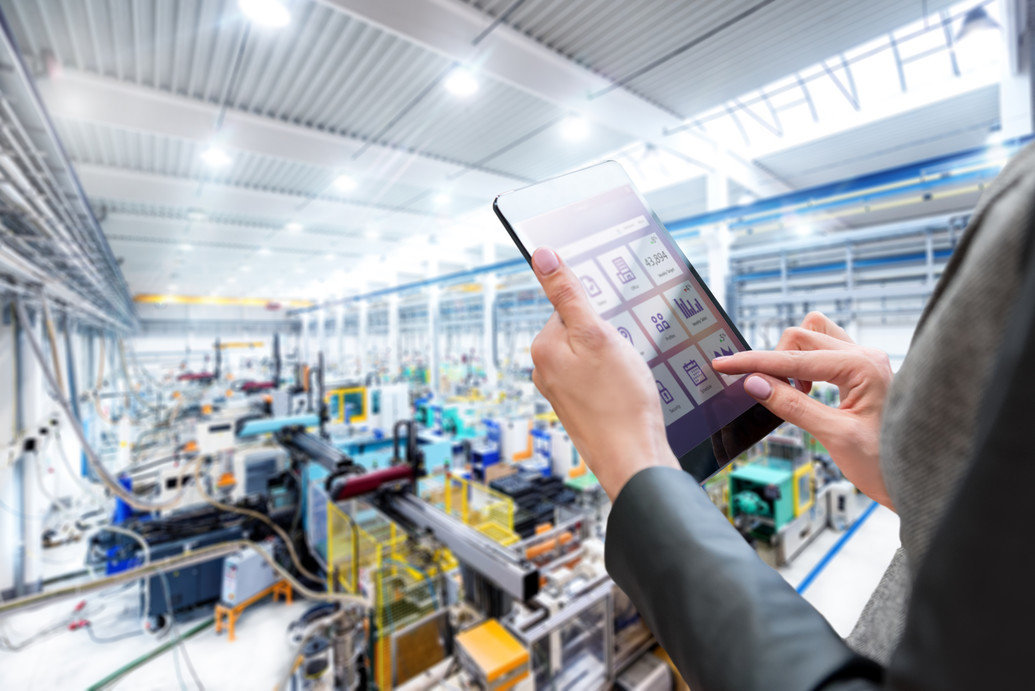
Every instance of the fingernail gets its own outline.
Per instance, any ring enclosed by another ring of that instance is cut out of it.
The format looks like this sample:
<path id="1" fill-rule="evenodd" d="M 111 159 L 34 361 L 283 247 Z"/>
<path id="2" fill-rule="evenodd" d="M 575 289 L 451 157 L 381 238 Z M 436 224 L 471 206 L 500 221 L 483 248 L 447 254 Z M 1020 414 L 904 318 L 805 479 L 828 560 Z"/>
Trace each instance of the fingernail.
<path id="1" fill-rule="evenodd" d="M 722 363 L 729 359 L 729 356 L 721 356 L 713 358 L 712 362 L 715 363 Z"/>
<path id="2" fill-rule="evenodd" d="M 533 253 L 532 260 L 533 266 L 540 275 L 548 275 L 554 272 L 560 265 L 560 260 L 556 253 L 550 249 L 546 248 L 539 248 Z"/>
<path id="3" fill-rule="evenodd" d="M 744 383 L 744 388 L 747 393 L 756 399 L 763 400 L 767 399 L 772 394 L 772 388 L 769 382 L 762 378 L 757 376 L 749 376 Z"/>

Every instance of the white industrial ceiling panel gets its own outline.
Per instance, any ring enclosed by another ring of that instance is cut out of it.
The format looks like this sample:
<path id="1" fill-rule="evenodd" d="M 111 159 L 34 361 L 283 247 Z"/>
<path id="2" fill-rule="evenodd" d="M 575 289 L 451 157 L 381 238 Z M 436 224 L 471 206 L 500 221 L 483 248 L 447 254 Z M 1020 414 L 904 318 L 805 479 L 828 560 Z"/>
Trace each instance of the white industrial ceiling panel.
<path id="1" fill-rule="evenodd" d="M 497 18 L 506 13 L 505 23 L 681 117 L 691 117 L 766 84 L 922 17 L 923 12 L 934 13 L 953 4 L 957 0 L 697 0 L 688 2 L 668 0 L 569 0 L 563 3 L 552 0 L 464 0 Z"/>
<path id="2" fill-rule="evenodd" d="M 613 152 L 629 143 L 629 139 L 625 136 L 603 128 L 595 127 L 580 141 L 567 141 L 563 135 L 561 124 L 557 123 L 538 132 L 532 137 L 504 150 L 496 156 L 487 161 L 487 165 L 498 169 L 518 171 L 530 179 L 543 179 L 594 160 Z"/>
<path id="3" fill-rule="evenodd" d="M 902 114 L 760 158 L 758 162 L 798 188 L 809 187 L 902 165 L 985 145 L 991 130 L 999 126 L 999 106 L 998 85 L 992 85 Z"/>

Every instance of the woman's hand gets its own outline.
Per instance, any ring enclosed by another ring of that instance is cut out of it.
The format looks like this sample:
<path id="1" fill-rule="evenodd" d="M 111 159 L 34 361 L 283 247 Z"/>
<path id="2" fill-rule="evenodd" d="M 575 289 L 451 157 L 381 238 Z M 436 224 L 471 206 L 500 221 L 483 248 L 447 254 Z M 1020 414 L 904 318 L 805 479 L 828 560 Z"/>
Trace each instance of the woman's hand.
<path id="1" fill-rule="evenodd" d="M 610 498 L 614 500 L 626 482 L 639 471 L 651 466 L 680 467 L 669 447 L 659 397 L 654 379 L 646 363 L 633 347 L 618 335 L 616 329 L 599 317 L 592 306 L 580 281 L 552 250 L 540 248 L 532 255 L 533 268 L 555 310 L 530 347 L 534 368 L 532 379 L 537 388 L 550 403 L 575 446 Z"/>
<path id="2" fill-rule="evenodd" d="M 814 312 L 807 315 L 801 326 L 785 331 L 775 351 L 746 351 L 713 360 L 713 367 L 723 374 L 752 374 L 745 381 L 744 389 L 777 416 L 804 429 L 823 445 L 846 477 L 868 496 L 889 508 L 894 508 L 885 486 L 879 463 L 879 433 L 883 408 L 892 377 L 889 360 L 884 352 L 859 346 L 848 337 L 847 333 L 824 315 Z M 808 396 L 813 381 L 825 381 L 836 385 L 840 392 L 840 408 L 833 409 Z M 799 385 L 797 389 L 786 382 L 787 377 L 795 379 Z"/>

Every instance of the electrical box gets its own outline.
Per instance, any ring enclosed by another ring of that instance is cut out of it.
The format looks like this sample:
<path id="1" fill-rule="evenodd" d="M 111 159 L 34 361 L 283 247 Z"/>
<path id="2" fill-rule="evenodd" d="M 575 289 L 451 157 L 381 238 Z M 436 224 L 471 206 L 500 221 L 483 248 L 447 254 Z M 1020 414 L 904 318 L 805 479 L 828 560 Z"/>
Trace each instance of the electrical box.
<path id="1" fill-rule="evenodd" d="M 234 418 L 223 418 L 218 420 L 200 421 L 196 424 L 196 432 L 198 451 L 201 456 L 212 456 L 218 452 L 233 449 L 235 441 L 235 429 Z"/>
<path id="2" fill-rule="evenodd" d="M 271 587 L 279 579 L 279 575 L 261 554 L 253 549 L 243 549 L 238 552 L 227 556 L 223 565 L 223 574 L 221 600 L 226 606 L 234 606 L 246 601 Z M 269 540 L 262 544 L 261 548 L 268 556 L 272 556 L 274 541 Z"/>
<path id="3" fill-rule="evenodd" d="M 514 688 L 522 680 L 529 676 L 530 668 L 530 656 L 528 650 L 516 639 L 494 618 L 458 634 L 455 638 L 456 654 L 461 666 L 475 678 L 480 688 L 490 691 L 500 691 Z"/>

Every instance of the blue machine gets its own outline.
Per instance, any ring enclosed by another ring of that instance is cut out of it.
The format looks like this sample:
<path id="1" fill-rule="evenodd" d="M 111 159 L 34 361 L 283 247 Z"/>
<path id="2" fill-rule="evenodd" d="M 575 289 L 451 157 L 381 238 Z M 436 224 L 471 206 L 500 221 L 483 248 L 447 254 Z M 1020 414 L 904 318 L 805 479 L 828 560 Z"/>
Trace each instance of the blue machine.
<path id="1" fill-rule="evenodd" d="M 320 423 L 319 417 L 313 414 L 282 417 L 247 420 L 242 427 L 237 436 L 242 438 L 267 433 L 273 433 L 289 427 L 317 427 Z"/>

